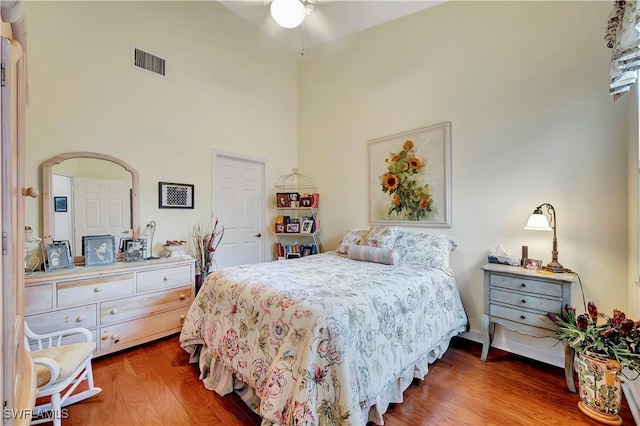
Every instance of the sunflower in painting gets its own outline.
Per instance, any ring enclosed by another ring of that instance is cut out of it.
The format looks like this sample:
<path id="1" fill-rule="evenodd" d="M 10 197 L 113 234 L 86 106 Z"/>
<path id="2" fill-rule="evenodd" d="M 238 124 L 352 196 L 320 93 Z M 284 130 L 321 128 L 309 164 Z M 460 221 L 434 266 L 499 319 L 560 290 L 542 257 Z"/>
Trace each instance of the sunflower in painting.
<path id="1" fill-rule="evenodd" d="M 426 165 L 426 161 L 417 157 L 413 141 L 406 139 L 399 153 L 391 153 L 385 160 L 387 171 L 380 178 L 382 191 L 392 196 L 387 216 L 391 216 L 395 212 L 398 216 L 411 221 L 417 221 L 427 219 L 432 209 L 433 200 L 430 194 L 429 184 L 420 184 L 417 179 Z"/>

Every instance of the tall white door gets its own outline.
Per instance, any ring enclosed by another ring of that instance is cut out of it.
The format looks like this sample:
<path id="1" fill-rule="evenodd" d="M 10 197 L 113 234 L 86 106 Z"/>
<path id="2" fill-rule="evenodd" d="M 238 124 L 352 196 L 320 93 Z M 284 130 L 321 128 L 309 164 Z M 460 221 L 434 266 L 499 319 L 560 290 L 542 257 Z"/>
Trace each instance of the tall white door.
<path id="1" fill-rule="evenodd" d="M 130 191 L 131 182 L 74 177 L 73 181 L 74 225 L 74 251 L 75 255 L 81 255 L 82 236 L 97 235 L 112 235 L 116 237 L 116 250 L 118 249 L 120 238 L 131 238 L 132 233 L 131 224 Z"/>
<path id="2" fill-rule="evenodd" d="M 265 163 L 260 160 L 249 159 L 213 152 L 213 192 L 212 197 L 213 211 L 219 218 L 225 229 L 224 237 L 215 255 L 217 269 L 243 264 L 257 263 L 264 261 L 264 238 L 265 229 L 264 222 L 265 190 L 264 186 L 265 176 Z"/>

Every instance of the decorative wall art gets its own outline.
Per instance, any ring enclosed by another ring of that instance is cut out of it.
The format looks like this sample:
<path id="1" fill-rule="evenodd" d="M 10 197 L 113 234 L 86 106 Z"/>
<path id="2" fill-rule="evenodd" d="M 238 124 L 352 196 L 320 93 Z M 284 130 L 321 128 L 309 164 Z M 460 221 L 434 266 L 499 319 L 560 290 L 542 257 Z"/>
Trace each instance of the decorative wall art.
<path id="1" fill-rule="evenodd" d="M 108 235 L 98 235 L 96 236 L 83 236 L 83 250 L 85 258 L 85 266 L 89 267 L 93 266 L 113 264 L 116 263 L 115 237 Z"/>
<path id="2" fill-rule="evenodd" d="M 57 212 L 66 212 L 68 211 L 67 202 L 67 197 L 65 196 L 55 196 L 54 199 L 54 211 Z"/>
<path id="3" fill-rule="evenodd" d="M 165 182 L 159 182 L 159 208 L 175 208 L 194 209 L 194 185 L 190 184 L 169 183 Z"/>
<path id="4" fill-rule="evenodd" d="M 447 122 L 430 126 L 369 141 L 370 221 L 371 225 L 386 225 L 451 227 L 451 122 Z"/>

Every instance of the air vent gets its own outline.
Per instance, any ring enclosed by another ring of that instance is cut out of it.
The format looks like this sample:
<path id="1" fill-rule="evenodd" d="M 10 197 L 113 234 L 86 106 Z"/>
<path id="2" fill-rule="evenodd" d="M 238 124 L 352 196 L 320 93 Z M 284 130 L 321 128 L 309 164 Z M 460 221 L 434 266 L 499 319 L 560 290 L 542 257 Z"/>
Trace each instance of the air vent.
<path id="1" fill-rule="evenodd" d="M 132 57 L 134 66 L 141 68 L 159 75 L 165 76 L 166 69 L 165 68 L 165 59 L 159 57 L 149 53 L 137 48 L 133 48 Z"/>

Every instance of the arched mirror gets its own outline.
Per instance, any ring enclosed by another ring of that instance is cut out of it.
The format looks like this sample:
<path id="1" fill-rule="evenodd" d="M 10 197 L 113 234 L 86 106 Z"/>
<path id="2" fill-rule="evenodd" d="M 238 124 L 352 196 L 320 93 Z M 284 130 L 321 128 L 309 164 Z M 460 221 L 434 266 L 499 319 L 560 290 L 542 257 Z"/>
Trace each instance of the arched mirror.
<path id="1" fill-rule="evenodd" d="M 82 237 L 94 235 L 114 235 L 116 239 L 116 246 L 121 238 L 133 238 L 139 227 L 139 202 L 138 198 L 139 180 L 137 171 L 120 159 L 107 155 L 89 152 L 70 152 L 53 157 L 42 164 L 42 181 L 43 237 L 58 241 L 69 241 L 73 256 L 82 256 Z"/>

